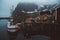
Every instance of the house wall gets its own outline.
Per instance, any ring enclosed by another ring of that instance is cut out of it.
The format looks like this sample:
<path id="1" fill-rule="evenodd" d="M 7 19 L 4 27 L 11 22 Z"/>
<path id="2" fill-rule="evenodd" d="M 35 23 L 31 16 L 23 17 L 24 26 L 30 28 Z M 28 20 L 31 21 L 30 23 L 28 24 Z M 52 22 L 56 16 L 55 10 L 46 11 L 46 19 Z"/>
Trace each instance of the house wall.
<path id="1" fill-rule="evenodd" d="M 57 22 L 60 23 L 60 8 L 58 8 L 57 11 Z"/>

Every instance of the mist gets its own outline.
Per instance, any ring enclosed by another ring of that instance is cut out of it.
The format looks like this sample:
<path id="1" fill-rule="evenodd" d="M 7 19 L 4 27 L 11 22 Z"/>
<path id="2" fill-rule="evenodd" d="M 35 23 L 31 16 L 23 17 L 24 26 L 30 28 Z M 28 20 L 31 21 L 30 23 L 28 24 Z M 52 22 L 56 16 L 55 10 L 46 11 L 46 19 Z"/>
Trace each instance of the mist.
<path id="1" fill-rule="evenodd" d="M 14 5 L 14 8 L 12 9 L 15 9 L 18 3 L 23 2 L 24 3 L 25 2 L 30 3 L 34 3 L 38 5 L 47 5 L 51 4 L 51 5 L 55 4 L 59 4 L 60 1 L 58 0 L 0 0 L 0 17 L 10 17 L 11 15 L 10 11 L 11 12 L 10 8 L 11 10 L 12 5 Z"/>

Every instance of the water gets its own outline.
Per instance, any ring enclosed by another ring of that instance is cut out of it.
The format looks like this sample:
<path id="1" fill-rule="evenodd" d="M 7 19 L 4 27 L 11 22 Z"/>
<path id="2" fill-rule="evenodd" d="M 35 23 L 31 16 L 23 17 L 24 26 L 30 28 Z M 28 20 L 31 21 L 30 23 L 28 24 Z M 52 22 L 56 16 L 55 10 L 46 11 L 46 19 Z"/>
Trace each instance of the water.
<path id="1" fill-rule="evenodd" d="M 7 32 L 7 26 L 8 20 L 0 20 L 0 40 L 13 40 L 13 39 L 17 40 L 27 40 L 27 39 L 25 39 L 25 38 L 22 32 L 16 32 L 11 34 Z M 30 36 L 32 37 L 28 39 L 28 40 L 49 40 L 50 38 L 43 35 L 44 36 L 40 35 L 36 35 L 34 36 Z M 12 36 L 12 34 L 13 34 L 13 35 Z"/>
<path id="2" fill-rule="evenodd" d="M 7 30 L 6 32 L 7 29 L 7 25 L 6 27 L 8 20 L 0 20 L 0 40 L 8 40 Z"/>
<path id="3" fill-rule="evenodd" d="M 8 20 L 0 20 L 0 26 L 8 25 L 7 24 Z"/>

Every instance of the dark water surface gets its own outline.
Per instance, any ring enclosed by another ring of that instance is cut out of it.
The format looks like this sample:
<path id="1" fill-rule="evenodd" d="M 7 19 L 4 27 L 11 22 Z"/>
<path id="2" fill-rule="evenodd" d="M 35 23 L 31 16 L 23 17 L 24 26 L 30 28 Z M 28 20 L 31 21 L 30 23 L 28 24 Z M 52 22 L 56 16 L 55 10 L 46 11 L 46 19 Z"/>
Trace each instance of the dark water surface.
<path id="1" fill-rule="evenodd" d="M 8 34 L 6 30 L 8 29 L 6 29 L 7 27 L 7 22 L 9 21 L 5 20 L 0 20 L 0 39 L 3 40 L 10 40 L 8 38 Z"/>
<path id="2" fill-rule="evenodd" d="M 36 35 L 30 37 L 32 38 L 26 39 L 23 34 L 24 33 L 19 32 L 11 33 L 7 32 L 7 24 L 8 20 L 0 20 L 0 40 L 49 40 L 50 38 L 46 36 L 42 35 Z"/>

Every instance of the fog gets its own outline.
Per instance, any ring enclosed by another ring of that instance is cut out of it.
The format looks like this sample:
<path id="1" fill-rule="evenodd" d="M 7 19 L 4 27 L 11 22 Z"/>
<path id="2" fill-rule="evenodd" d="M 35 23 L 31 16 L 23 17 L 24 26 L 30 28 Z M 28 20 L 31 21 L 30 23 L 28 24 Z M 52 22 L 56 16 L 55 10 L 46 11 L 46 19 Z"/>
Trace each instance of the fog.
<path id="1" fill-rule="evenodd" d="M 39 5 L 43 5 L 54 4 L 59 4 L 60 1 L 58 0 L 0 0 L 0 17 L 7 17 L 11 16 L 11 12 L 10 14 L 11 10 L 10 10 L 13 4 L 14 6 L 13 10 L 14 9 L 15 9 L 18 3 L 21 2 L 26 2 L 31 3 L 35 3 Z"/>

